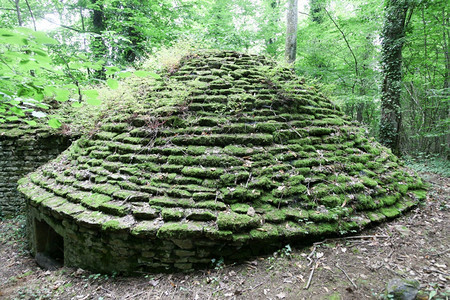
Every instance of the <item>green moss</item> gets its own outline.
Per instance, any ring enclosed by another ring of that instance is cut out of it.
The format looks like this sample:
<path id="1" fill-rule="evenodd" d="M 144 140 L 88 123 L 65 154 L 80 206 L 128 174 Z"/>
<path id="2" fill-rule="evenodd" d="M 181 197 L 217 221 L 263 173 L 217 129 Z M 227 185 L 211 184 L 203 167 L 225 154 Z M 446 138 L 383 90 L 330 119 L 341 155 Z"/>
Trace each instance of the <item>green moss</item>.
<path id="1" fill-rule="evenodd" d="M 399 198 L 394 195 L 388 195 L 390 196 L 386 196 L 378 198 L 376 199 L 379 201 L 385 206 L 389 206 L 395 204 L 395 203 L 398 199 Z"/>
<path id="2" fill-rule="evenodd" d="M 128 211 L 127 207 L 121 205 L 115 202 L 110 201 L 110 202 L 103 203 L 99 206 L 99 210 L 100 210 L 106 213 L 118 216 L 124 216 L 126 215 Z"/>
<path id="3" fill-rule="evenodd" d="M 363 184 L 368 187 L 370 188 L 374 188 L 378 185 L 377 181 L 370 178 L 366 176 L 365 176 L 361 178 Z"/>
<path id="4" fill-rule="evenodd" d="M 112 195 L 116 192 L 120 190 L 120 187 L 118 186 L 113 185 L 109 184 L 103 184 L 101 185 L 94 185 L 92 189 L 94 193 L 100 193 L 111 196 Z"/>
<path id="5" fill-rule="evenodd" d="M 339 232 L 339 228 L 337 223 L 309 223 L 304 225 L 305 229 L 308 233 L 309 235 L 316 236 L 321 236 L 321 237 L 335 234 Z"/>
<path id="6" fill-rule="evenodd" d="M 97 208 L 104 203 L 108 202 L 112 200 L 109 196 L 101 194 L 91 194 L 81 199 L 81 204 L 89 208 L 97 209 L 95 208 Z"/>
<path id="7" fill-rule="evenodd" d="M 178 223 L 167 223 L 161 226 L 157 232 L 157 237 L 164 239 L 178 239 L 197 238 L 203 236 L 203 228 L 201 225 L 193 223 L 185 223 L 185 224 L 176 222 Z"/>
<path id="8" fill-rule="evenodd" d="M 395 207 L 391 207 L 386 207 L 380 208 L 380 212 L 388 218 L 393 218 L 398 216 L 402 213 Z"/>
<path id="9" fill-rule="evenodd" d="M 248 186 L 249 189 L 255 189 L 270 190 L 276 185 L 272 180 L 267 177 L 263 176 L 256 179 L 256 180 L 249 183 Z"/>
<path id="10" fill-rule="evenodd" d="M 229 145 L 225 147 L 223 149 L 225 153 L 234 156 L 246 156 L 254 153 L 254 149 L 250 148 L 232 145 Z"/>
<path id="11" fill-rule="evenodd" d="M 161 214 L 162 217 L 164 221 L 177 221 L 183 218 L 184 216 L 184 214 L 182 210 L 176 209 L 162 209 Z"/>
<path id="12" fill-rule="evenodd" d="M 235 232 L 241 231 L 247 229 L 255 228 L 260 226 L 260 218 L 255 216 L 256 217 L 251 217 L 247 215 L 234 213 L 228 213 L 222 212 L 218 214 L 217 223 L 219 230 L 231 230 Z"/>
<path id="13" fill-rule="evenodd" d="M 265 214 L 264 217 L 264 218 L 266 222 L 275 223 L 280 223 L 286 220 L 286 215 L 284 211 L 285 210 L 273 209 Z"/>
<path id="14" fill-rule="evenodd" d="M 224 171 L 223 169 L 215 168 L 210 168 L 190 167 L 184 167 L 181 171 L 183 175 L 195 177 L 200 178 L 218 178 L 222 175 L 223 175 Z"/>
<path id="15" fill-rule="evenodd" d="M 127 225 L 120 222 L 118 221 L 120 220 L 109 220 L 107 221 L 102 223 L 101 226 L 102 230 L 110 231 L 114 231 L 127 229 L 129 228 Z"/>
<path id="16" fill-rule="evenodd" d="M 344 199 L 338 196 L 334 195 L 330 195 L 322 197 L 320 200 L 319 200 L 321 204 L 325 205 L 327 207 L 334 207 L 343 205 Z"/>
<path id="17" fill-rule="evenodd" d="M 249 208 L 250 208 L 250 205 L 247 204 L 237 203 L 236 204 L 232 204 L 231 207 L 232 210 L 237 213 L 245 214 L 247 213 Z"/>
<path id="18" fill-rule="evenodd" d="M 334 129 L 325 127 L 311 127 L 307 128 L 309 135 L 315 136 L 319 136 L 331 134 L 333 131 L 334 133 Z"/>
<path id="19" fill-rule="evenodd" d="M 362 194 L 358 194 L 356 197 L 356 202 L 357 200 L 356 207 L 359 210 L 367 210 L 374 209 L 380 206 L 375 202 L 375 201 L 370 195 Z M 376 201 L 379 203 L 379 200 Z"/>
<path id="20" fill-rule="evenodd" d="M 255 126 L 255 127 L 258 132 L 267 133 L 272 133 L 282 128 L 284 124 L 272 122 L 265 122 L 263 123 L 257 123 Z"/>
<path id="21" fill-rule="evenodd" d="M 161 225 L 155 224 L 155 222 L 151 221 L 141 221 L 136 224 L 131 230 L 131 234 L 136 236 L 143 237 L 155 237 Z"/>
<path id="22" fill-rule="evenodd" d="M 306 159 L 296 160 L 293 164 L 296 168 L 300 168 L 317 166 L 326 164 L 326 163 L 325 159 L 321 159 L 309 158 L 310 159 Z"/>
<path id="23" fill-rule="evenodd" d="M 220 190 L 223 196 L 223 198 L 224 202 L 229 203 L 233 203 L 247 201 L 253 201 L 259 198 L 261 194 L 259 190 L 250 190 L 246 188 L 241 186 L 237 186 L 236 188 L 224 188 Z"/>
<path id="24" fill-rule="evenodd" d="M 157 197 L 149 199 L 149 203 L 151 205 L 173 207 L 177 206 L 177 204 L 175 200 L 167 197 Z"/>
<path id="25" fill-rule="evenodd" d="M 267 223 L 262 226 L 256 229 L 254 229 L 250 231 L 250 236 L 252 239 L 259 240 L 264 240 L 277 239 L 280 237 L 280 233 L 277 225 L 269 224 Z"/>
<path id="26" fill-rule="evenodd" d="M 422 201 L 426 199 L 427 195 L 427 191 L 425 190 L 414 190 L 410 192 L 420 201 Z"/>
<path id="27" fill-rule="evenodd" d="M 226 209 L 226 205 L 222 202 L 218 201 L 203 201 L 195 204 L 195 207 L 198 208 L 202 208 L 214 210 L 224 210 Z"/>
<path id="28" fill-rule="evenodd" d="M 315 222 L 324 222 L 337 221 L 339 216 L 337 213 L 330 210 L 314 211 L 316 210 L 310 210 L 308 211 L 309 217 L 309 219 Z"/>
<path id="29" fill-rule="evenodd" d="M 367 215 L 369 219 L 373 222 L 377 222 L 376 223 L 384 221 L 386 218 L 387 217 L 383 214 L 379 212 L 367 212 Z"/>
<path id="30" fill-rule="evenodd" d="M 295 185 L 302 184 L 304 182 L 305 178 L 303 175 L 293 175 L 295 176 L 290 176 L 288 180 L 289 185 Z"/>

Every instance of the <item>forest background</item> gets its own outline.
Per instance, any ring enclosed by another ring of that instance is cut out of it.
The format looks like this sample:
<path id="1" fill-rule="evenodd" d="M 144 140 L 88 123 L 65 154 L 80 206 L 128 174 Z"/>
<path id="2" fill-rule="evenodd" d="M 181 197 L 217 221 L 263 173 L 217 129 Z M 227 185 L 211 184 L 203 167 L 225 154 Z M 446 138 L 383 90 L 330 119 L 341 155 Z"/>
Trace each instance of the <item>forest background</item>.
<path id="1" fill-rule="evenodd" d="M 59 103 L 82 110 L 86 106 L 101 106 L 100 87 L 106 85 L 116 90 L 121 80 L 130 76 L 145 77 L 157 77 L 157 67 L 170 67 L 170 61 L 197 48 L 233 50 L 270 56 L 281 62 L 285 61 L 286 19 L 288 4 L 286 0 L 162 0 L 154 1 L 132 0 L 0 0 L 0 123 L 22 121 L 34 126 L 37 120 L 46 120 L 51 127 L 61 127 L 61 119 L 45 110 Z M 299 76 L 305 77 L 309 84 L 317 85 L 354 120 L 366 126 L 370 135 L 380 138 L 380 132 L 383 97 L 383 85 L 386 81 L 386 50 L 384 42 L 388 40 L 386 28 L 395 28 L 389 8 L 400 7 L 405 17 L 400 29 L 401 33 L 392 43 L 400 48 L 400 54 L 395 59 L 402 69 L 398 76 L 399 154 L 420 158 L 434 158 L 448 163 L 450 155 L 450 96 L 449 14 L 446 0 L 341 0 L 299 0 L 298 7 L 296 58 L 291 66 Z"/>

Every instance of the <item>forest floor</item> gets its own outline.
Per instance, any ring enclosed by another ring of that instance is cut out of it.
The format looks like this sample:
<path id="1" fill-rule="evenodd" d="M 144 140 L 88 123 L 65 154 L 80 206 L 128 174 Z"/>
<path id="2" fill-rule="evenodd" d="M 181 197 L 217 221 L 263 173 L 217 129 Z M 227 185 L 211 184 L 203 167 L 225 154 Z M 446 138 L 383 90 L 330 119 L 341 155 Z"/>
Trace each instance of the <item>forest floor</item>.
<path id="1" fill-rule="evenodd" d="M 415 279 L 420 282 L 421 294 L 420 299 L 450 299 L 450 217 L 450 179 L 431 173 L 421 173 L 422 177 L 432 185 L 427 201 L 400 218 L 362 232 L 358 236 L 326 240 L 306 248 L 292 249 L 288 246 L 269 256 L 257 258 L 242 264 L 227 266 L 216 262 L 216 268 L 185 274 L 152 274 L 139 277 L 123 277 L 90 273 L 83 270 L 64 267 L 52 272 L 40 269 L 25 248 L 24 217 L 0 221 L 0 299 L 202 299 L 381 299 L 387 284 L 393 277 Z"/>

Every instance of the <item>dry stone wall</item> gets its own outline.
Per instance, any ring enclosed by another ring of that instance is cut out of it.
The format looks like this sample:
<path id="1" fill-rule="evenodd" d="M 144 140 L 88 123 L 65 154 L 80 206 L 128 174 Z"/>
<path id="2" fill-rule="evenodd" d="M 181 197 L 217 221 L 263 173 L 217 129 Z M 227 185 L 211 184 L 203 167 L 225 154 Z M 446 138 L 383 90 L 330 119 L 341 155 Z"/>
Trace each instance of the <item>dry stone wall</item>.
<path id="1" fill-rule="evenodd" d="M 40 166 L 54 158 L 70 145 L 69 138 L 61 135 L 49 133 L 47 129 L 29 128 L 21 127 L 17 124 L 0 126 L 0 216 L 8 216 L 15 215 L 21 211 L 25 205 L 25 201 L 22 194 L 17 191 L 17 181 L 26 174 L 35 170 Z"/>

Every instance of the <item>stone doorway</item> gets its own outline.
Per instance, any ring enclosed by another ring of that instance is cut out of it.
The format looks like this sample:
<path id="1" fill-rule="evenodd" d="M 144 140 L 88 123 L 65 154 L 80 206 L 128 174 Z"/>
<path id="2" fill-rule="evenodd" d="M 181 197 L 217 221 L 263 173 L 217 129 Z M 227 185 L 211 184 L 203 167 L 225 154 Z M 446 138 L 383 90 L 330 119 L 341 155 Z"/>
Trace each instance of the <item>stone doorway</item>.
<path id="1" fill-rule="evenodd" d="M 35 258 L 38 265 L 45 269 L 50 270 L 55 270 L 63 266 L 64 262 L 64 238 L 60 235 L 49 225 L 44 221 L 40 221 L 36 219 L 34 221 L 35 249 Z"/>

